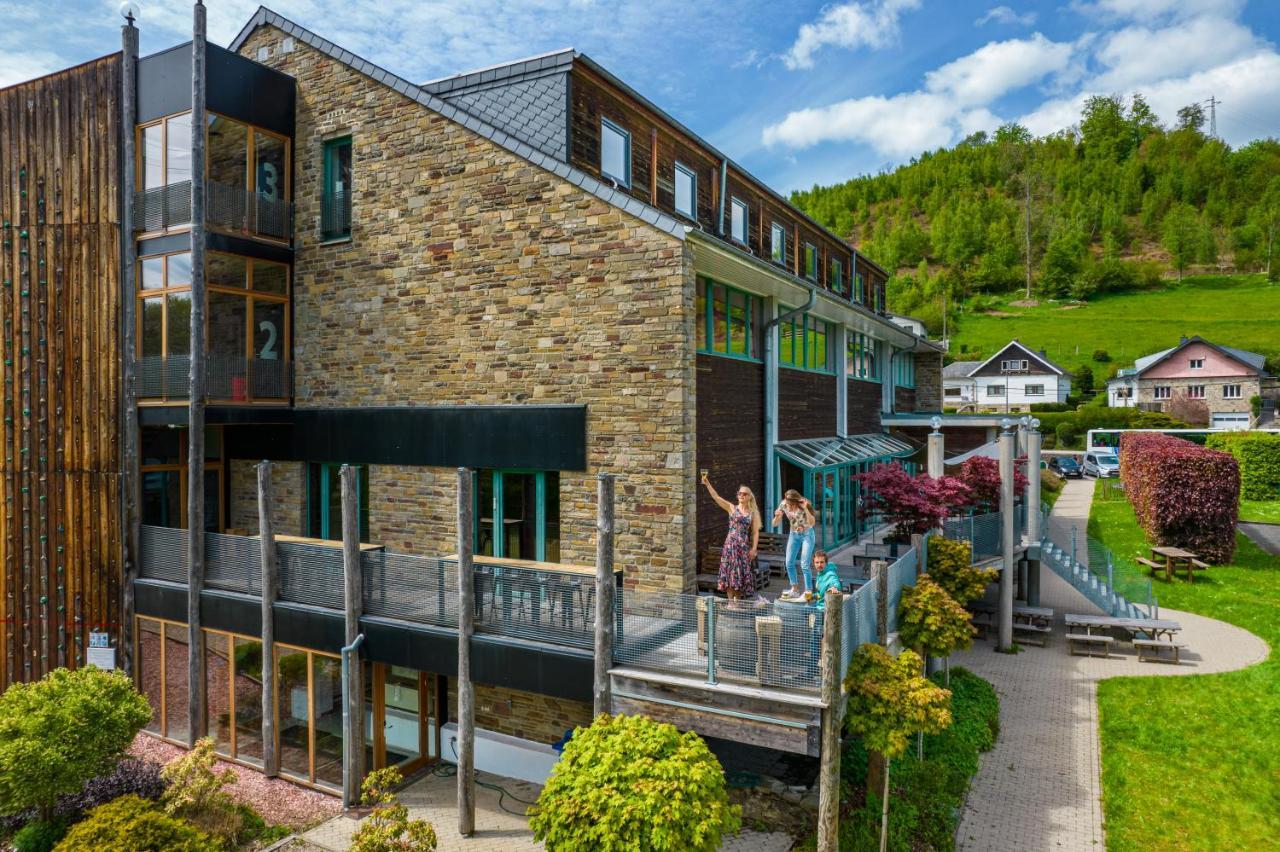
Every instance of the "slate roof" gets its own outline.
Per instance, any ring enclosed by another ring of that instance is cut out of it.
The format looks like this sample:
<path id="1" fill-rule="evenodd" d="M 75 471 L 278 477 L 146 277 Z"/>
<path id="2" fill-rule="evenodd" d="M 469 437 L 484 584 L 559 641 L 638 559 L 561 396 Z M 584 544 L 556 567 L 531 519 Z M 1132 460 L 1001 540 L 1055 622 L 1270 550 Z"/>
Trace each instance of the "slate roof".
<path id="1" fill-rule="evenodd" d="M 1156 364 L 1163 361 L 1185 347 L 1193 343 L 1202 343 L 1240 362 L 1261 373 L 1265 368 L 1265 355 L 1235 348 L 1218 345 L 1198 336 L 1193 336 L 1184 339 L 1176 346 L 1143 357 L 1136 360 L 1134 366 L 1134 374 L 1140 374 Z"/>
<path id="2" fill-rule="evenodd" d="M 949 378 L 956 379 L 969 377 L 970 373 L 984 362 L 978 361 L 957 361 L 943 367 L 942 376 L 945 379 Z"/>

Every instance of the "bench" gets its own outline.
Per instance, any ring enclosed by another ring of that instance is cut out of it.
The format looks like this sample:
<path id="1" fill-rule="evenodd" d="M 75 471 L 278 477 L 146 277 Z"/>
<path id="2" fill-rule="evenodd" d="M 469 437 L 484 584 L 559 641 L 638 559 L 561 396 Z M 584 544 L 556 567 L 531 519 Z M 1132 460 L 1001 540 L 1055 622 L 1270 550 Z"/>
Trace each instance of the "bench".
<path id="1" fill-rule="evenodd" d="M 1074 633 L 1065 635 L 1069 645 L 1069 651 L 1070 655 L 1076 655 L 1076 645 L 1083 645 L 1085 649 L 1085 655 L 1096 656 L 1093 652 L 1095 648 L 1101 647 L 1103 657 L 1109 657 L 1110 645 L 1115 641 L 1112 637 L 1106 636 Z"/>
<path id="2" fill-rule="evenodd" d="M 1199 570 L 1207 570 L 1210 566 L 1209 564 L 1202 561 L 1198 559 L 1190 559 L 1190 564 L 1195 568 Z"/>
<path id="3" fill-rule="evenodd" d="M 1134 638 L 1132 643 L 1137 651 L 1139 661 L 1171 662 L 1177 665 L 1180 661 L 1180 652 L 1186 645 L 1165 641 Z M 1172 650 L 1172 660 L 1163 653 L 1166 650 Z"/>
<path id="4" fill-rule="evenodd" d="M 1051 632 L 1051 626 L 1021 622 L 1016 622 L 1012 625 L 1014 633 L 1021 636 L 1022 641 L 1044 647 Z"/>
<path id="5" fill-rule="evenodd" d="M 1154 570 L 1165 570 L 1166 566 L 1162 563 L 1157 562 L 1144 557 L 1135 557 L 1135 562 L 1142 565 L 1152 568 Z"/>

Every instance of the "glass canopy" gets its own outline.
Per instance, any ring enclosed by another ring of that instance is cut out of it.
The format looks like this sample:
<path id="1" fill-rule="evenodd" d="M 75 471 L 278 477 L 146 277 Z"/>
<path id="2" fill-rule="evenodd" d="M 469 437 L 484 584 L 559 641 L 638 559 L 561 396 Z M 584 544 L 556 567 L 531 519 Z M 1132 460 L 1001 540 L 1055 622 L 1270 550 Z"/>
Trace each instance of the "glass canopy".
<path id="1" fill-rule="evenodd" d="M 902 458 L 914 454 L 918 447 L 899 437 L 881 433 L 871 433 L 840 438 L 836 437 L 787 441 L 776 443 L 776 452 L 782 458 L 802 468 L 810 469 L 890 458 Z"/>

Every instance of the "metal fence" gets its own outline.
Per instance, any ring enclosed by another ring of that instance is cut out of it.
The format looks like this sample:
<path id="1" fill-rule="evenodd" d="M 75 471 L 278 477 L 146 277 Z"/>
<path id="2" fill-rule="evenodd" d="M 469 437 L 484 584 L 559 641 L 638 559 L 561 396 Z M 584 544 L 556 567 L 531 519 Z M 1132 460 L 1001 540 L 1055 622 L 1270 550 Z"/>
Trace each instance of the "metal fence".
<path id="1" fill-rule="evenodd" d="M 252 595 L 261 595 L 261 543 L 255 538 L 214 533 L 205 533 L 206 587 Z"/>
<path id="2" fill-rule="evenodd" d="M 333 609 L 342 609 L 344 605 L 344 583 L 343 556 L 340 548 L 308 544 L 277 542 L 277 566 L 279 574 L 280 599 L 286 601 Z"/>
<path id="3" fill-rule="evenodd" d="M 187 555 L 188 542 L 186 529 L 182 529 L 143 525 L 140 531 L 140 555 L 139 574 L 143 577 L 181 583 L 186 583 L 188 578 Z"/>
<path id="4" fill-rule="evenodd" d="M 964 540 L 970 543 L 974 560 L 979 561 L 1000 556 L 1002 552 L 1003 542 L 1002 512 L 974 514 L 949 518 L 943 523 L 943 536 L 949 539 Z M 1015 508 L 1015 540 L 1020 540 L 1026 530 L 1026 507 L 1018 504 Z"/>
<path id="5" fill-rule="evenodd" d="M 162 230 L 172 226 L 189 224 L 191 219 L 191 181 L 187 180 L 145 190 L 135 192 L 133 198 L 133 213 L 135 230 L 142 232 L 150 232 Z"/>
<path id="6" fill-rule="evenodd" d="M 235 186 L 209 181 L 206 185 L 206 223 L 245 234 L 259 235 L 287 241 L 292 233 L 292 205 L 285 201 L 251 191 L 242 186 Z M 188 180 L 136 192 L 132 195 L 135 229 L 141 232 L 152 232 L 190 223 L 192 182 Z"/>
<path id="7" fill-rule="evenodd" d="M 276 400 L 289 398 L 291 390 L 291 362 L 277 359 L 256 359 L 209 354 L 206 358 L 206 394 L 209 399 L 236 402 L 267 399 Z M 190 362 L 189 355 L 142 356 L 136 362 L 136 381 L 137 393 L 140 398 L 163 398 L 179 400 L 188 398 Z"/>

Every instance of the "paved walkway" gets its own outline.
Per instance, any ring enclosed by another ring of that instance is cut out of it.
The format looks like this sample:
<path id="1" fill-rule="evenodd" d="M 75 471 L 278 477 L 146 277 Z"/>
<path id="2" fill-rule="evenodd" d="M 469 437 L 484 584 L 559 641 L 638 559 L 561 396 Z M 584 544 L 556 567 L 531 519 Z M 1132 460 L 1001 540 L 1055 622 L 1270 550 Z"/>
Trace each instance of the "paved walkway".
<path id="1" fill-rule="evenodd" d="M 523 812 L 526 806 L 521 802 L 535 802 L 540 789 L 535 785 L 477 771 L 477 780 L 505 788 L 509 796 L 500 804 L 500 793 L 486 787 L 476 787 L 476 833 L 470 838 L 463 838 L 457 831 L 456 778 L 430 775 L 412 784 L 400 794 L 401 801 L 409 806 L 410 818 L 429 820 L 434 827 L 438 840 L 438 852 L 521 852 L 544 849 L 543 845 L 535 842 Z M 340 815 L 301 835 L 301 840 L 291 848 L 291 852 L 341 852 L 348 848 L 359 821 L 355 819 Z M 727 852 L 787 852 L 793 846 L 787 834 L 744 831 L 725 842 L 721 848 Z"/>
<path id="2" fill-rule="evenodd" d="M 972 785 L 957 834 L 958 850 L 1099 850 L 1104 844 L 1096 691 L 1099 680 L 1122 675 L 1147 676 L 1201 674 L 1239 669 L 1266 659 L 1268 645 L 1250 632 L 1217 620 L 1162 608 L 1161 617 L 1181 622 L 1180 641 L 1188 646 L 1181 666 L 1137 662 L 1130 646 L 1118 644 L 1111 659 L 1070 656 L 1065 646 L 1064 613 L 1094 613 L 1098 610 L 1067 583 L 1046 567 L 1041 574 L 1041 603 L 1056 610 L 1054 633 L 1046 648 L 1029 647 L 1014 655 L 995 653 L 990 642 L 978 642 L 973 649 L 952 659 L 992 682 L 1000 697 L 1000 734 L 994 749 L 983 756 L 980 769 Z M 1050 529 L 1061 547 L 1070 545 L 1057 537 L 1077 524 L 1083 536 L 1094 484 L 1091 480 L 1069 480 L 1053 511 Z"/>
<path id="3" fill-rule="evenodd" d="M 1252 522 L 1243 522 L 1238 524 L 1238 530 L 1248 537 L 1251 541 L 1270 555 L 1280 555 L 1280 524 L 1268 524 Z"/>

